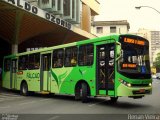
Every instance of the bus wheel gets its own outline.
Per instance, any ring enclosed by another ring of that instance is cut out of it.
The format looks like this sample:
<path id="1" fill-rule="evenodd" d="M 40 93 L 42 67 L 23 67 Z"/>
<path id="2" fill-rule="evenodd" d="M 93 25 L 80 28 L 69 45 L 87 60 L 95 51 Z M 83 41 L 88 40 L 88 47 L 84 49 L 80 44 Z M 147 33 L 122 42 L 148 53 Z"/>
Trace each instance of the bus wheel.
<path id="1" fill-rule="evenodd" d="M 75 92 L 75 100 L 80 100 L 81 98 L 80 94 L 81 92 L 81 87 L 79 83 L 76 87 Z"/>
<path id="2" fill-rule="evenodd" d="M 23 82 L 21 86 L 21 91 L 20 89 L 21 95 L 26 96 L 28 95 L 28 87 L 26 82 Z"/>
<path id="3" fill-rule="evenodd" d="M 111 98 L 111 102 L 114 103 L 116 103 L 118 99 L 118 97 L 109 97 Z"/>
<path id="4" fill-rule="evenodd" d="M 84 103 L 88 102 L 87 92 L 88 93 L 87 91 L 88 87 L 86 83 L 82 83 L 81 86 L 82 84 L 80 92 L 82 102 Z"/>

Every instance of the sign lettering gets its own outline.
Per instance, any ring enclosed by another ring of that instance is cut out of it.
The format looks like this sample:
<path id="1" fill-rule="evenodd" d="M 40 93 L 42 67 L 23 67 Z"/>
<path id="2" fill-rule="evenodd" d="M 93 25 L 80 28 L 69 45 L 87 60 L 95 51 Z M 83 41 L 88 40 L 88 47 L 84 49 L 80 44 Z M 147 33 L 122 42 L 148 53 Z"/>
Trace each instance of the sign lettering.
<path id="1" fill-rule="evenodd" d="M 39 78 L 40 77 L 39 73 L 27 73 L 27 78 L 34 79 L 35 78 Z"/>
<path id="2" fill-rule="evenodd" d="M 122 68 L 136 68 L 137 65 L 136 64 L 132 64 L 124 63 L 123 65 L 122 63 Z"/>
<path id="3" fill-rule="evenodd" d="M 141 40 L 137 40 L 129 38 L 124 38 L 124 42 L 127 43 L 140 45 L 145 45 L 145 41 Z"/>
<path id="4" fill-rule="evenodd" d="M 72 24 L 71 24 L 68 22 L 62 19 L 50 14 L 50 13 L 47 12 L 43 10 L 38 8 L 39 7 L 34 6 L 27 2 L 22 0 L 2 0 L 5 1 L 20 8 L 32 13 L 41 17 L 49 21 L 61 26 L 66 28 L 70 30 L 72 29 Z"/>

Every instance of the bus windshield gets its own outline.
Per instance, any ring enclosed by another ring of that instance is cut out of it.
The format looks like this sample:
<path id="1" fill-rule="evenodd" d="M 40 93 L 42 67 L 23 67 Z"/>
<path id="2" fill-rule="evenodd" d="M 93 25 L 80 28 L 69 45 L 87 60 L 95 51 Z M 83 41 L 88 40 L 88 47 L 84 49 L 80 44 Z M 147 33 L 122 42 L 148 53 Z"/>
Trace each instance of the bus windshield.
<path id="1" fill-rule="evenodd" d="M 120 40 L 122 44 L 122 57 L 119 59 L 118 64 L 118 68 L 119 72 L 125 76 L 129 77 L 130 78 L 150 78 L 150 70 L 149 53 L 149 43 L 145 39 L 139 38 L 133 38 L 121 37 Z"/>

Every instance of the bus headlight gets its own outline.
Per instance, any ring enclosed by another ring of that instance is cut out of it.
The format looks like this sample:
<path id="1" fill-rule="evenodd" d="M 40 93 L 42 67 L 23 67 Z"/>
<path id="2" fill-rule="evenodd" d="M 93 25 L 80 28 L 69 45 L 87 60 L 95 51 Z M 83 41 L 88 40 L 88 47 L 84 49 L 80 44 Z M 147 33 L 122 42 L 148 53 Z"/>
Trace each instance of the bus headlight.
<path id="1" fill-rule="evenodd" d="M 118 80 L 123 84 L 128 87 L 129 87 L 133 86 L 129 83 L 121 79 Z"/>
<path id="2" fill-rule="evenodd" d="M 152 86 L 152 83 L 149 83 L 149 86 Z"/>
<path id="3" fill-rule="evenodd" d="M 126 85 L 129 87 L 131 87 L 131 84 L 129 83 Z"/>

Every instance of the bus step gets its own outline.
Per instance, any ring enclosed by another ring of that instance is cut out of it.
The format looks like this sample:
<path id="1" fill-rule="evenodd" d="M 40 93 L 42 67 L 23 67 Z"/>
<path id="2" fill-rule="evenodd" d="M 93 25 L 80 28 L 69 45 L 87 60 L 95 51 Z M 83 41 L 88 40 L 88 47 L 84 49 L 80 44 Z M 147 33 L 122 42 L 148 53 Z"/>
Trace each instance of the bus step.
<path id="1" fill-rule="evenodd" d="M 50 94 L 50 92 L 46 91 L 42 91 L 38 93 L 42 94 Z"/>
<path id="2" fill-rule="evenodd" d="M 108 95 L 103 95 L 99 94 L 101 95 L 96 95 L 96 97 L 108 97 Z"/>

